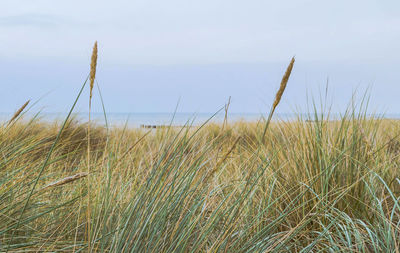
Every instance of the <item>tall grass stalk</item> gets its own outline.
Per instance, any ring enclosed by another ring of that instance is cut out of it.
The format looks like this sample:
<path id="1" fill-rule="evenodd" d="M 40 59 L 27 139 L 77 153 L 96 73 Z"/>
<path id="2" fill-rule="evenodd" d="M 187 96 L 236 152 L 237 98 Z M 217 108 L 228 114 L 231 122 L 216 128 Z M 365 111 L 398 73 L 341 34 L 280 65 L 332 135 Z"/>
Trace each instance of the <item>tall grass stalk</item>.
<path id="1" fill-rule="evenodd" d="M 97 61 L 98 54 L 97 41 L 96 41 L 93 48 L 90 67 L 90 86 L 89 109 L 88 115 L 87 138 L 87 176 L 88 174 L 87 181 L 88 192 L 87 195 L 87 234 L 88 248 L 88 252 L 91 252 L 91 211 L 90 204 L 91 206 L 90 174 L 90 165 L 91 167 L 90 158 L 91 154 L 90 149 L 90 140 L 91 110 L 92 92 L 93 90 L 96 73 Z"/>

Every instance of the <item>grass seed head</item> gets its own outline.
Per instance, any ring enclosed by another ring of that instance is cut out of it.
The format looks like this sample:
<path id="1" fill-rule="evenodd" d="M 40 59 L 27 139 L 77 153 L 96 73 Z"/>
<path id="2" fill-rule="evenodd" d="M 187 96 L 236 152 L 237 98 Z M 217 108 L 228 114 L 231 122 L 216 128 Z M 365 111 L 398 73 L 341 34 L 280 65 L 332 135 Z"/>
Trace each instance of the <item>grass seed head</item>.
<path id="1" fill-rule="evenodd" d="M 93 48 L 91 60 L 90 71 L 90 98 L 92 98 L 92 91 L 93 89 L 96 72 L 97 60 L 98 51 L 97 46 L 97 41 L 96 41 Z"/>
<path id="2" fill-rule="evenodd" d="M 43 190 L 48 188 L 53 187 L 64 185 L 66 184 L 74 181 L 87 176 L 89 174 L 87 173 L 83 172 L 70 176 L 66 177 L 60 180 L 53 182 L 49 184 L 43 188 L 41 189 Z"/>
<path id="3" fill-rule="evenodd" d="M 25 105 L 23 105 L 15 112 L 13 116 L 9 121 L 9 123 L 10 123 L 16 119 L 22 112 L 26 107 L 29 104 L 30 100 L 27 101 L 23 104 Z"/>
<path id="4" fill-rule="evenodd" d="M 295 59 L 296 58 L 292 57 L 290 64 L 289 64 L 285 73 L 282 79 L 279 90 L 278 91 L 276 94 L 275 99 L 273 105 L 273 110 L 276 108 L 280 101 L 285 89 L 292 71 L 295 60 Z"/>

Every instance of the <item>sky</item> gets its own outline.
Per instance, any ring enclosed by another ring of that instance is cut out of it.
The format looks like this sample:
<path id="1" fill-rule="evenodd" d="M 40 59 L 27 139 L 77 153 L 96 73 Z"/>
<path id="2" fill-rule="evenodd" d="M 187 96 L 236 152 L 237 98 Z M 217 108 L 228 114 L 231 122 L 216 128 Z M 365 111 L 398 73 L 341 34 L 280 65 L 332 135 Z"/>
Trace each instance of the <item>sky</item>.
<path id="1" fill-rule="evenodd" d="M 328 102 L 337 112 L 345 109 L 354 93 L 360 98 L 366 91 L 371 97 L 370 110 L 388 113 L 400 113 L 400 58 L 400 1 L 396 0 L 289 0 L 272 1 L 266 0 L 204 0 L 200 1 L 178 0 L 119 0 L 109 1 L 0 0 L 0 83 L 1 91 L 0 112 L 13 112 L 27 100 L 38 101 L 33 109 L 48 112 L 66 112 L 69 108 L 89 72 L 90 56 L 94 41 L 99 43 L 97 78 L 107 112 L 173 112 L 179 100 L 178 112 L 214 112 L 221 108 L 231 95 L 231 112 L 250 113 L 268 112 L 284 71 L 292 56 L 296 56 L 296 62 L 284 96 L 277 113 L 291 113 L 295 111 L 305 111 L 314 97 L 318 101 L 328 82 Z M 87 88 L 79 102 L 77 110 L 83 112 L 87 111 L 88 97 Z M 93 98 L 93 111 L 102 111 L 99 96 L 96 92 Z"/>

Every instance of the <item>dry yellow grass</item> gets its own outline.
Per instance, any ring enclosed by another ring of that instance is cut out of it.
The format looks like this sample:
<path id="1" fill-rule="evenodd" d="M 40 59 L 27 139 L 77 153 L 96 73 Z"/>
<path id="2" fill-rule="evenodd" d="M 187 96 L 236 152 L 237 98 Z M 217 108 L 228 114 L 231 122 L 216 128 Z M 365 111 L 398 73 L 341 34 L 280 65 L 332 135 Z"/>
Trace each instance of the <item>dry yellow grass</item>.
<path id="1" fill-rule="evenodd" d="M 55 240 L 65 245 L 73 245 L 79 250 L 79 244 L 88 240 L 82 227 L 75 225 L 91 223 L 91 251 L 99 251 L 101 246 L 96 242 L 101 236 L 102 228 L 110 233 L 122 224 L 123 211 L 138 200 L 138 193 L 151 186 L 167 195 L 161 197 L 154 193 L 148 197 L 156 203 L 164 203 L 174 195 L 168 196 L 168 187 L 175 184 L 178 190 L 181 183 L 191 188 L 199 182 L 203 187 L 190 189 L 198 194 L 186 199 L 180 205 L 185 209 L 191 210 L 194 199 L 203 197 L 207 200 L 202 207 L 204 211 L 192 219 L 207 224 L 213 220 L 210 215 L 235 207 L 236 203 L 246 194 L 242 193 L 243 186 L 250 185 L 260 172 L 260 166 L 266 169 L 243 206 L 237 210 L 238 214 L 234 221 L 223 225 L 214 224 L 211 234 L 206 238 L 209 243 L 202 246 L 200 251 L 214 251 L 223 238 L 236 237 L 243 227 L 251 226 L 246 239 L 274 223 L 285 212 L 285 219 L 275 225 L 274 242 L 297 243 L 298 249 L 314 240 L 313 233 L 330 224 L 326 214 L 338 216 L 337 209 L 351 217 L 367 223 L 376 222 L 377 208 L 368 187 L 373 187 L 385 201 L 385 215 L 390 215 L 395 205 L 385 187 L 374 179 L 376 174 L 382 178 L 396 197 L 400 195 L 400 186 L 396 181 L 400 172 L 396 164 L 400 163 L 400 147 L 397 133 L 400 129 L 400 122 L 387 120 L 350 120 L 315 122 L 296 121 L 279 123 L 271 122 L 265 145 L 259 145 L 257 138 L 261 133 L 256 123 L 240 122 L 225 125 L 209 124 L 193 136 L 189 136 L 197 129 L 163 128 L 151 130 L 147 135 L 145 129 L 112 129 L 106 146 L 106 131 L 100 126 L 92 125 L 92 139 L 97 141 L 90 146 L 91 171 L 90 180 L 76 180 L 88 174 L 78 171 L 86 166 L 85 151 L 86 144 L 85 124 L 71 124 L 54 152 L 52 165 L 45 171 L 38 189 L 47 189 L 35 195 L 31 203 L 44 203 L 59 205 L 90 189 L 91 203 L 80 197 L 70 206 L 65 206 L 53 215 L 45 215 L 29 224 L 44 232 L 35 237 L 46 236 L 51 230 L 52 239 L 40 242 L 38 248 L 43 247 L 50 251 L 62 248 Z M 36 153 L 17 151 L 17 157 L 7 156 L 8 162 L 3 165 L 0 175 L 4 177 L 22 166 L 24 170 L 14 172 L 14 181 L 0 185 L 0 193 L 5 194 L 14 183 L 22 187 L 35 177 L 35 169 L 44 158 L 52 139 L 56 134 L 57 127 L 34 121 L 30 126 L 17 122 L 9 129 L 0 129 L 1 150 L 10 150 L 15 144 Z M 175 225 L 159 227 L 158 232 L 163 234 L 166 241 L 182 233 L 173 213 L 167 219 Z M 151 224 L 159 218 L 145 213 L 138 215 Z M 193 181 L 186 184 L 184 175 L 190 172 L 193 167 Z M 176 219 L 183 223 L 188 212 L 181 212 Z M 4 202 L 0 207 L 16 205 L 17 198 L 11 202 Z M 158 176 L 160 172 L 159 183 L 150 183 L 149 178 Z M 329 234 L 339 241 L 340 235 L 332 229 Z M 4 225 L 12 223 L 3 215 L 0 220 Z M 273 250 L 281 246 L 272 243 L 266 248 Z M 316 248 L 323 249 L 324 241 L 316 243 Z M 260 221 L 250 226 L 249 222 L 258 217 Z M 231 250 L 239 250 L 232 241 Z M 162 205 L 152 212 L 163 211 Z M 207 230 L 199 224 L 198 231 Z M 393 218 L 400 214 L 395 209 Z M 366 182 L 376 182 L 367 187 Z M 148 203 L 144 202 L 140 205 L 145 208 Z M 268 206 L 268 212 L 260 212 Z M 37 233 L 24 227 L 30 233 Z M 77 238 L 74 244 L 73 239 L 75 234 Z M 398 228 L 393 227 L 396 234 Z M 288 239 L 297 238 L 292 242 Z M 296 205 L 291 207 L 294 200 Z"/>

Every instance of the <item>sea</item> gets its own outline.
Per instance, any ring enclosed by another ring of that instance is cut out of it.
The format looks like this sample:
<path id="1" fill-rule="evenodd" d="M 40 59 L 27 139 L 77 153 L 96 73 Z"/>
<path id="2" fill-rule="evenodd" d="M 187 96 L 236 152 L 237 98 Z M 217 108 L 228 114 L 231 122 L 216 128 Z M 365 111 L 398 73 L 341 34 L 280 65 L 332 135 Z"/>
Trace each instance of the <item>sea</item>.
<path id="1" fill-rule="evenodd" d="M 184 113 L 180 112 L 174 113 L 105 113 L 91 113 L 91 121 L 99 125 L 107 125 L 110 127 L 135 127 L 166 126 L 170 125 L 175 126 L 182 126 L 186 125 L 197 126 L 210 122 L 217 123 L 222 123 L 225 118 L 225 112 L 221 111 L 216 113 Z M 26 113 L 18 120 L 29 121 L 34 118 L 35 118 L 43 122 L 47 122 L 51 123 L 56 122 L 62 122 L 67 117 L 67 113 L 40 113 L 36 114 Z M 227 113 L 227 119 L 229 123 L 241 121 L 256 122 L 268 116 L 266 114 L 258 113 Z M 315 115 L 294 113 L 278 113 L 273 116 L 273 121 L 286 121 L 295 120 L 300 117 L 306 120 L 313 120 Z M 76 120 L 83 123 L 88 121 L 88 113 L 75 113 L 70 116 Z M 380 115 L 374 114 L 369 117 L 381 117 L 395 119 L 400 119 L 400 114 L 394 114 Z M 12 118 L 13 113 L 0 113 L 0 122 L 3 123 Z M 329 119 L 335 119 L 340 118 L 341 114 L 330 114 Z"/>
<path id="2" fill-rule="evenodd" d="M 225 113 L 221 111 L 216 113 L 184 113 L 180 112 L 174 113 L 105 113 L 91 113 L 91 121 L 99 125 L 106 124 L 111 127 L 121 127 L 125 126 L 130 127 L 157 126 L 164 126 L 168 125 L 179 126 L 189 125 L 196 126 L 211 122 L 218 123 L 222 123 L 225 117 Z M 67 113 L 39 113 L 38 115 L 27 113 L 19 120 L 28 121 L 35 118 L 43 122 L 62 122 L 67 117 Z M 260 113 L 228 113 L 227 118 L 228 122 L 247 121 L 259 121 L 264 115 Z M 80 122 L 88 122 L 88 113 L 75 113 L 70 115 L 76 120 Z M 0 122 L 7 122 L 13 115 L 13 113 L 0 113 Z M 280 115 L 287 119 L 289 115 Z"/>

